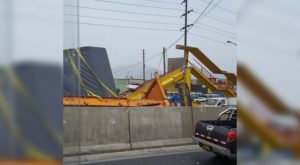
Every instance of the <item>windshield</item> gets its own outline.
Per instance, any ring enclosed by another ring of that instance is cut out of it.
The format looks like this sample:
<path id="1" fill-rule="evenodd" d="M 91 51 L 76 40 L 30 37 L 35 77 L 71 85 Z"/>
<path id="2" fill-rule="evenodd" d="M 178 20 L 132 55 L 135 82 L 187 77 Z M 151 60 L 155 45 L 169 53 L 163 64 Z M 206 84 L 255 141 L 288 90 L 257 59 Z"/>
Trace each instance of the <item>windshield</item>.
<path id="1" fill-rule="evenodd" d="M 216 105 L 218 101 L 218 99 L 208 99 L 207 104 L 208 105 Z"/>

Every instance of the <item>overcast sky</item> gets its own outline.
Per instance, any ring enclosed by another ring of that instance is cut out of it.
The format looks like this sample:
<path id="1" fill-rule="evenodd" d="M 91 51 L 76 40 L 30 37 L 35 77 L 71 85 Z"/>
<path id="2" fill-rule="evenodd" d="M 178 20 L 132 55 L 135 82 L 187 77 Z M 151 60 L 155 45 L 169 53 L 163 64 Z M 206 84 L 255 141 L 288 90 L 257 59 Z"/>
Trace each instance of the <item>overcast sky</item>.
<path id="1" fill-rule="evenodd" d="M 119 19 L 157 22 L 179 24 L 177 25 L 171 25 L 151 24 L 100 19 L 94 18 L 80 17 L 80 22 L 85 23 L 99 24 L 119 26 L 126 26 L 176 30 L 178 31 L 162 31 L 152 30 L 130 29 L 81 24 L 80 27 L 80 46 L 94 46 L 106 48 L 109 56 L 110 62 L 113 67 L 141 62 L 142 58 L 142 49 L 146 49 L 146 56 L 149 57 L 162 51 L 162 47 L 167 47 L 183 34 L 179 30 L 183 25 L 184 19 L 179 17 L 184 11 L 184 6 L 180 4 L 181 0 L 164 0 L 165 3 L 147 0 L 121 0 L 123 1 L 113 0 L 107 2 L 92 0 L 81 0 L 79 6 L 87 7 L 116 10 L 163 15 L 174 16 L 178 18 L 172 18 L 112 12 L 82 8 L 80 10 L 80 16 L 86 16 Z M 205 39 L 201 37 L 193 35 L 189 35 L 188 42 L 189 45 L 200 49 L 223 69 L 232 72 L 236 72 L 236 47 L 232 45 L 226 44 L 227 39 L 236 42 L 237 39 L 235 35 L 236 31 L 237 15 L 236 11 L 237 5 L 235 0 L 214 0 L 212 4 L 218 4 L 218 7 L 211 6 L 207 11 L 209 17 L 203 16 L 197 26 L 202 28 L 193 27 L 190 32 L 213 40 Z M 75 35 L 77 30 L 77 24 L 65 23 L 64 31 L 65 39 L 65 48 L 75 47 L 77 44 Z M 209 0 L 190 0 L 189 7 L 195 11 L 189 15 L 190 24 L 196 19 L 208 4 Z M 118 2 L 167 8 L 177 9 L 179 10 L 173 10 L 149 8 L 138 6 L 111 3 L 111 1 Z M 168 52 L 168 57 L 183 57 L 183 52 L 172 47 Z M 146 65 L 157 68 L 160 59 L 160 55 L 148 61 Z M 76 15 L 76 7 L 65 6 L 64 13 L 69 14 Z M 75 22 L 78 20 L 73 16 L 65 16 L 65 20 Z M 65 5 L 77 5 L 71 0 L 65 0 Z M 212 26 L 221 30 L 215 30 L 206 26 Z M 183 44 L 183 39 L 178 42 L 178 44 Z"/>
<path id="2" fill-rule="evenodd" d="M 262 1 L 258 0 L 252 1 L 245 0 L 239 1 L 241 5 L 239 17 L 239 28 L 238 32 L 239 44 L 237 52 L 238 56 L 238 59 L 248 66 L 260 79 L 281 98 L 292 107 L 300 107 L 299 95 L 300 89 L 300 38 L 300 24 L 299 20 L 300 16 L 300 1 L 296 0 L 290 0 L 286 1 L 278 0 L 266 0 Z"/>

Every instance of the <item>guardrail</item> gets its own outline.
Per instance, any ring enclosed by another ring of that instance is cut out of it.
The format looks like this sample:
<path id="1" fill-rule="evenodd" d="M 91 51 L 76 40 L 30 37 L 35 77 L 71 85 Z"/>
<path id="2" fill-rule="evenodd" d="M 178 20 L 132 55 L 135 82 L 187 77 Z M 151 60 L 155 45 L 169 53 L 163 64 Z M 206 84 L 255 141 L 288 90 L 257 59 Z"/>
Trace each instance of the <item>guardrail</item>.
<path id="1" fill-rule="evenodd" d="M 228 83 L 227 83 L 227 79 L 219 79 L 219 80 L 212 75 L 206 68 L 199 64 L 200 66 L 200 68 L 194 64 L 189 61 L 189 62 L 193 67 L 196 70 L 202 75 L 208 79 L 213 85 L 217 86 L 218 89 L 224 90 L 228 89 L 235 93 L 236 89 L 236 88 L 231 81 L 228 81 Z"/>

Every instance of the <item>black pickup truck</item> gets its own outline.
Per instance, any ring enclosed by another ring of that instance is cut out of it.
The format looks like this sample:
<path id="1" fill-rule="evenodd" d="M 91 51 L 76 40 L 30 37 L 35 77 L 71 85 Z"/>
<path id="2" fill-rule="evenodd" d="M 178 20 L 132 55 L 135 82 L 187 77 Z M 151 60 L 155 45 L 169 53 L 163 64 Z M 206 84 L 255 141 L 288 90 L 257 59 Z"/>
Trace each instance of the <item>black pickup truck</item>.
<path id="1" fill-rule="evenodd" d="M 235 108 L 229 108 L 219 114 L 219 118 L 216 120 L 202 121 L 198 121 L 195 128 L 195 132 L 194 139 L 198 142 L 200 147 L 201 147 L 205 150 L 210 152 L 214 152 L 217 156 L 236 156 L 237 136 L 237 132 L 236 128 L 237 124 L 236 122 L 237 114 L 237 109 Z"/>

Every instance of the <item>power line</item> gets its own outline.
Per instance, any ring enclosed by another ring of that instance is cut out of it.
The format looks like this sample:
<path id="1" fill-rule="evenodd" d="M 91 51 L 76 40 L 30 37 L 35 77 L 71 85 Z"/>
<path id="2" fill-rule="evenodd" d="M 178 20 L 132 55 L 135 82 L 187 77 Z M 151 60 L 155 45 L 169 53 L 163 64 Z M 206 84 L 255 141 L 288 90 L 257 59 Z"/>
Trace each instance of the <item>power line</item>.
<path id="1" fill-rule="evenodd" d="M 204 36 L 198 34 L 192 33 L 191 32 L 192 36 L 197 36 L 195 37 L 201 38 L 212 41 L 220 43 L 227 45 L 227 43 L 222 41 L 216 40 L 215 39 Z"/>
<path id="2" fill-rule="evenodd" d="M 226 21 L 224 19 L 216 17 L 215 16 L 205 15 L 207 18 L 220 22 L 221 22 L 228 25 L 235 27 L 236 27 L 236 24 Z"/>
<path id="3" fill-rule="evenodd" d="M 226 20 L 226 21 L 222 18 L 217 17 L 215 16 L 211 16 L 207 14 L 205 14 L 206 17 L 213 20 L 226 24 L 231 26 L 236 27 L 236 25 L 235 24 L 230 22 Z M 200 12 L 196 11 L 194 12 L 200 14 Z"/>
<path id="4" fill-rule="evenodd" d="M 163 55 L 161 55 L 161 57 L 159 61 L 157 69 L 156 69 L 158 73 L 159 68 L 160 68 L 163 57 Z"/>
<path id="5" fill-rule="evenodd" d="M 194 24 L 198 23 L 198 22 L 201 17 L 206 11 L 210 6 L 211 4 L 214 0 L 211 0 L 211 1 L 207 6 L 197 18 L 193 23 Z M 181 36 L 169 45 L 166 49 L 167 50 L 168 50 L 172 47 L 184 37 L 184 34 L 181 35 Z M 123 69 L 116 72 L 112 72 L 114 73 L 118 73 L 118 72 L 126 70 L 131 68 L 135 66 L 136 65 L 140 64 L 141 62 L 134 64 L 126 68 L 123 68 Z M 213 41 L 218 42 L 222 42 L 220 41 L 219 41 L 205 37 L 203 37 L 203 38 Z M 151 58 L 155 57 L 159 55 L 161 55 L 162 52 L 160 52 L 150 57 Z M 192 26 L 187 30 L 189 31 L 192 27 Z M 197 36 L 201 36 L 199 35 L 194 35 Z"/>
<path id="6" fill-rule="evenodd" d="M 171 2 L 167 1 L 155 0 L 144 0 L 147 1 L 159 3 L 170 4 L 177 5 L 181 5 L 181 3 Z"/>
<path id="7" fill-rule="evenodd" d="M 143 23 L 150 24 L 167 25 L 182 25 L 178 23 L 163 22 L 147 21 L 136 20 L 128 19 L 122 19 L 114 18 L 104 17 L 92 16 L 80 15 L 80 17 L 89 18 L 97 19 L 108 20 L 119 21 L 128 22 Z M 231 35 L 235 35 L 234 33 L 222 30 L 223 29 L 218 28 L 208 25 L 202 23 L 198 23 L 198 24 L 209 28 L 214 29 L 221 32 L 227 33 Z M 217 32 L 213 31 L 209 29 L 205 28 L 196 25 L 192 25 L 198 28 L 204 29 L 215 33 L 219 33 Z M 63 14 L 67 16 L 72 16 L 76 17 L 79 15 L 67 14 Z"/>
<path id="8" fill-rule="evenodd" d="M 199 29 L 203 29 L 210 32 L 218 34 L 224 36 L 235 39 L 237 38 L 231 35 L 229 35 L 216 31 L 206 28 L 197 26 L 193 26 Z"/>
<path id="9" fill-rule="evenodd" d="M 203 16 L 206 11 L 210 6 L 214 0 L 211 0 L 210 2 L 206 7 L 200 14 L 193 23 L 194 24 L 198 23 L 198 22 L 201 17 L 202 16 Z M 205 16 L 207 16 L 206 14 Z M 191 28 L 192 28 L 192 27 L 191 26 Z"/>
<path id="10" fill-rule="evenodd" d="M 80 8 L 94 10 L 100 11 L 104 11 L 118 13 L 133 14 L 149 16 L 161 17 L 168 18 L 175 18 L 180 19 L 180 17 L 179 16 L 171 15 L 166 15 L 158 14 L 148 13 L 136 12 L 130 11 L 118 10 L 106 9 L 102 8 L 98 8 L 83 6 L 66 5 L 63 6 L 69 7 Z M 234 27 L 237 26 L 233 24 L 223 20 L 219 18 L 214 17 L 206 15 L 204 15 L 210 19 L 212 19 L 218 22 L 224 23 Z M 197 12 L 195 13 L 199 13 L 201 12 Z"/>
<path id="11" fill-rule="evenodd" d="M 193 35 L 197 37 L 198 37 L 212 41 L 224 44 L 226 44 L 228 43 L 220 41 L 204 36 L 193 33 L 190 33 Z M 214 0 L 211 0 L 207 6 L 201 13 L 198 17 L 194 22 L 193 24 L 199 23 L 198 22 L 202 15 L 204 15 L 205 12 L 210 6 Z M 190 30 L 192 27 L 189 29 Z M 216 7 L 215 5 L 214 7 Z"/>
<path id="12" fill-rule="evenodd" d="M 132 6 L 142 7 L 149 8 L 159 9 L 168 10 L 178 11 L 182 11 L 181 9 L 173 8 L 162 7 L 154 6 L 145 5 L 137 4 L 128 3 L 120 2 L 113 1 L 107 0 L 95 0 L 97 1 L 107 3 L 111 3 L 123 5 Z"/>
<path id="13" fill-rule="evenodd" d="M 194 24 L 198 22 L 198 21 L 201 17 L 206 11 L 210 6 L 211 4 L 214 0 L 211 0 L 211 1 L 207 6 L 197 18 L 193 23 Z M 170 45 L 165 49 L 166 51 L 170 49 L 172 47 L 178 42 L 186 35 L 184 34 L 181 35 L 181 36 Z M 194 26 L 190 26 L 190 28 L 186 31 L 189 32 L 189 30 Z"/>
<path id="14" fill-rule="evenodd" d="M 93 18 L 99 19 L 110 20 L 122 21 L 127 22 L 133 22 L 142 23 L 157 24 L 173 25 L 180 25 L 182 24 L 176 23 L 161 22 L 149 21 L 134 20 L 126 19 L 122 19 L 112 18 L 104 17 L 90 16 L 80 15 L 80 17 Z M 77 15 L 69 14 L 65 14 L 63 15 L 72 16 L 79 16 Z"/>
<path id="15" fill-rule="evenodd" d="M 235 19 L 235 21 L 234 21 L 227 19 L 214 15 L 210 14 L 209 16 L 208 14 L 209 18 L 210 18 L 218 20 L 221 20 L 230 24 L 235 25 L 237 24 Z"/>
<path id="16" fill-rule="evenodd" d="M 135 29 L 148 30 L 163 31 L 178 31 L 180 30 L 172 29 L 168 29 L 152 28 L 142 27 L 126 26 L 111 25 L 103 24 L 88 23 L 80 22 L 64 21 L 66 23 L 82 24 L 87 25 L 97 26 L 101 26 L 104 27 L 102 26 L 109 27 L 120 28 Z"/>
<path id="17" fill-rule="evenodd" d="M 210 6 L 211 4 L 214 0 L 211 0 L 211 1 L 207 6 L 197 18 L 193 23 L 194 24 L 196 24 L 199 20 L 201 17 L 206 11 Z M 166 48 L 166 50 L 170 49 L 172 47 L 184 37 L 184 34 L 183 34 L 169 46 Z M 190 28 L 188 30 L 189 33 L 189 30 L 194 26 L 190 26 Z"/>
<path id="18" fill-rule="evenodd" d="M 117 10 L 108 9 L 100 8 L 96 8 L 83 6 L 79 6 L 80 9 L 81 8 L 93 10 L 98 10 L 102 11 L 115 12 L 121 13 L 132 14 L 142 15 L 151 16 L 163 17 L 170 18 L 179 18 L 181 17 L 171 15 L 167 15 L 155 14 L 149 13 L 133 12 L 129 11 Z M 64 5 L 64 6 L 77 8 L 78 6 L 68 5 Z"/>
<path id="19" fill-rule="evenodd" d="M 211 4 L 214 6 L 222 10 L 229 12 L 233 14 L 237 14 L 237 12 L 231 10 L 220 6 L 219 5 Z M 209 3 L 209 1 L 203 0 L 201 0 L 202 2 Z"/>
<path id="20" fill-rule="evenodd" d="M 144 0 L 147 1 L 159 3 L 161 3 L 168 4 L 177 5 L 181 6 L 181 3 L 172 2 L 159 0 Z M 224 7 L 222 7 L 216 4 L 212 4 L 212 6 L 217 7 L 217 8 L 222 10 L 233 14 L 237 14 L 238 13 L 234 11 L 226 8 Z M 202 2 L 209 3 L 209 1 L 201 0 Z"/>
<path id="21" fill-rule="evenodd" d="M 222 29 L 212 26 L 202 23 L 199 22 L 196 24 L 200 25 L 205 26 L 209 28 L 224 32 L 225 33 L 226 33 L 236 36 L 236 34 L 228 31 L 226 31 Z M 199 26 L 195 25 L 193 26 L 197 27 Z"/>
<path id="22" fill-rule="evenodd" d="M 135 66 L 144 63 L 141 61 L 133 64 L 132 64 L 125 68 L 123 68 L 117 71 L 112 72 L 114 73 L 119 73 L 119 72 L 127 70 L 134 67 Z M 157 53 L 151 56 L 147 57 L 144 58 L 148 61 L 150 61 L 156 57 L 160 55 L 160 53 Z"/>

